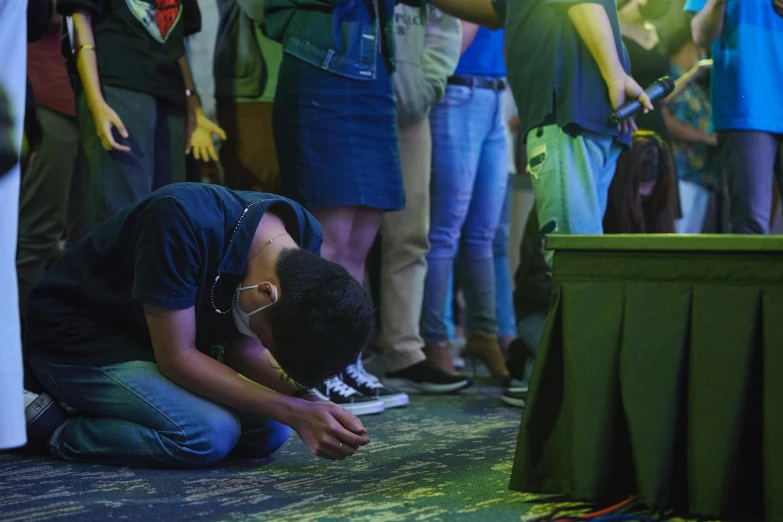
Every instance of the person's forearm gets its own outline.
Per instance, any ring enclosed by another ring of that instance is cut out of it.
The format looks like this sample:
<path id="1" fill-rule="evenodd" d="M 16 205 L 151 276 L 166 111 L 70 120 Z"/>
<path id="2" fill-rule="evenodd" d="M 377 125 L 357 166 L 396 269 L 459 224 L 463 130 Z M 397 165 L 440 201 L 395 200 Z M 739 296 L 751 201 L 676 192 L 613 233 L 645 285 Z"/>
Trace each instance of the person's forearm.
<path id="1" fill-rule="evenodd" d="M 568 11 L 568 15 L 577 32 L 597 64 L 604 81 L 608 84 L 626 75 L 616 49 L 615 36 L 607 13 L 602 5 L 589 3 L 573 5 Z"/>
<path id="2" fill-rule="evenodd" d="M 182 74 L 186 91 L 192 94 L 186 99 L 192 108 L 200 107 L 200 100 L 196 92 L 195 84 L 193 79 L 188 57 L 185 53 L 178 61 Z M 184 92 L 182 96 L 186 96 Z"/>
<path id="3" fill-rule="evenodd" d="M 677 141 L 698 144 L 706 144 L 709 140 L 709 136 L 705 133 L 686 124 L 680 121 L 672 115 L 669 111 L 664 109 L 662 112 L 666 126 L 672 139 Z"/>
<path id="4" fill-rule="evenodd" d="M 275 364 L 268 351 L 256 340 L 248 338 L 232 341 L 224 352 L 223 362 L 231 368 L 241 372 L 246 377 L 259 384 L 286 395 L 291 395 L 300 388 L 297 384 L 287 378 L 284 372 Z"/>
<path id="5" fill-rule="evenodd" d="M 464 21 L 476 24 L 492 29 L 498 29 L 503 27 L 503 22 L 494 7 L 492 0 L 433 0 L 431 4 L 445 13 Z"/>
<path id="6" fill-rule="evenodd" d="M 725 13 L 725 0 L 708 0 L 704 8 L 694 16 L 691 22 L 692 36 L 695 43 L 702 47 L 709 47 L 716 38 L 722 33 Z"/>
<path id="7" fill-rule="evenodd" d="M 296 411 L 296 402 L 301 400 L 280 393 L 254 382 L 225 365 L 193 348 L 188 350 L 181 350 L 168 356 L 167 360 L 158 360 L 159 371 L 171 381 L 198 395 L 233 409 L 246 412 L 275 420 L 286 425 L 291 425 Z"/>
<path id="8" fill-rule="evenodd" d="M 89 108 L 93 108 L 104 101 L 99 78 L 96 55 L 95 42 L 92 27 L 91 14 L 88 10 L 78 9 L 72 15 L 74 35 L 73 49 L 76 53 L 76 62 L 79 75 Z"/>

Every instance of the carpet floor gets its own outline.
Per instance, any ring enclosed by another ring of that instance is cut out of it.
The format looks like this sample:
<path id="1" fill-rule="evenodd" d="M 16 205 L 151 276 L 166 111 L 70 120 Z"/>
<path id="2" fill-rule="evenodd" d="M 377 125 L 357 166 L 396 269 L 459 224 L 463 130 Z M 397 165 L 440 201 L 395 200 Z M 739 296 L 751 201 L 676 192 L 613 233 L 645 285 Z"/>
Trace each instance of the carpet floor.
<path id="1" fill-rule="evenodd" d="M 413 397 L 409 406 L 362 418 L 373 442 L 348 460 L 334 463 L 313 457 L 295 434 L 273 458 L 253 461 L 228 461 L 216 468 L 201 470 L 161 470 L 118 468 L 20 456 L 12 453 L 0 454 L 0 520 L 26 522 L 55 519 L 80 521 L 109 520 L 186 520 L 241 521 L 268 520 L 300 522 L 330 520 L 393 522 L 413 520 L 442 521 L 520 521 L 531 510 L 530 497 L 507 489 L 522 410 L 507 408 L 498 400 L 502 390 L 480 380 L 477 386 L 458 395 L 435 397 Z M 549 508 L 539 504 L 534 511 L 545 514 Z"/>

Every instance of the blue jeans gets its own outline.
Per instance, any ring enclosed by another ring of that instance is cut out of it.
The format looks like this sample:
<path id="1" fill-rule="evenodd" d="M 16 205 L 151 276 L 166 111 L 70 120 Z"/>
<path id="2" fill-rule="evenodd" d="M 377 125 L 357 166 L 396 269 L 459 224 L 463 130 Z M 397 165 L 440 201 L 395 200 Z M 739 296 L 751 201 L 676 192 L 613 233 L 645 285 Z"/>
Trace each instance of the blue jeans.
<path id="1" fill-rule="evenodd" d="M 532 373 L 536 355 L 537 355 L 545 323 L 547 316 L 542 313 L 537 313 L 526 316 L 520 319 L 517 325 L 517 332 L 519 337 L 527 346 L 535 356 L 528 359 L 526 364 L 523 381 L 525 384 L 529 383 Z"/>
<path id="2" fill-rule="evenodd" d="M 498 325 L 498 338 L 517 336 L 515 312 L 513 302 L 512 274 L 511 274 L 508 256 L 508 251 L 510 239 L 510 211 L 512 195 L 512 186 L 513 176 L 509 176 L 505 199 L 502 206 L 500 221 L 495 235 L 493 244 L 496 300 L 495 306 Z"/>
<path id="3" fill-rule="evenodd" d="M 161 375 L 154 362 L 134 361 L 98 367 L 65 364 L 48 358 L 35 356 L 30 359 L 31 367 L 47 392 L 80 412 L 57 429 L 50 442 L 51 454 L 66 460 L 126 466 L 145 467 L 197 468 L 209 466 L 228 456 L 255 458 L 267 457 L 281 447 L 290 436 L 291 428 L 269 419 L 240 415 L 180 387 Z"/>
<path id="4" fill-rule="evenodd" d="M 611 137 L 587 131 L 572 135 L 556 125 L 548 125 L 531 130 L 527 136 L 527 170 L 531 177 L 536 200 L 537 212 L 541 229 L 547 233 L 603 235 L 603 218 L 606 210 L 609 187 L 614 176 L 617 160 L 623 147 Z M 547 250 L 546 257 L 551 266 L 552 252 Z"/>
<path id="5" fill-rule="evenodd" d="M 495 310 L 495 284 L 493 243 L 507 186 L 508 154 L 504 118 L 504 93 L 487 89 L 448 85 L 444 99 L 434 107 L 430 116 L 433 142 L 433 158 L 431 188 L 430 252 L 427 257 L 428 271 L 426 278 L 421 330 L 426 343 L 449 340 L 445 317 L 451 274 L 455 267 L 466 301 L 467 329 L 469 334 L 480 333 L 496 336 L 498 328 Z"/>

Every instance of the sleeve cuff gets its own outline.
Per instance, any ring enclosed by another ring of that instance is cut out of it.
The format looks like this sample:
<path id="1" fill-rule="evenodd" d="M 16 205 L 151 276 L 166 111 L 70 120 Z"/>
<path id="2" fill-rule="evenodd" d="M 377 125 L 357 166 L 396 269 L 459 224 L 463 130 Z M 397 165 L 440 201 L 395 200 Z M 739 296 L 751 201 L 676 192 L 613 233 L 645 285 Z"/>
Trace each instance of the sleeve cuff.
<path id="1" fill-rule="evenodd" d="M 148 294 L 138 290 L 134 290 L 133 294 L 135 299 L 143 304 L 169 310 L 185 310 L 195 305 L 195 300 L 194 296 L 167 296 Z"/>
<path id="2" fill-rule="evenodd" d="M 86 8 L 94 14 L 99 16 L 102 14 L 102 10 L 99 5 L 89 0 L 59 0 L 56 5 L 56 9 L 58 13 L 64 16 L 71 16 L 77 8 Z"/>

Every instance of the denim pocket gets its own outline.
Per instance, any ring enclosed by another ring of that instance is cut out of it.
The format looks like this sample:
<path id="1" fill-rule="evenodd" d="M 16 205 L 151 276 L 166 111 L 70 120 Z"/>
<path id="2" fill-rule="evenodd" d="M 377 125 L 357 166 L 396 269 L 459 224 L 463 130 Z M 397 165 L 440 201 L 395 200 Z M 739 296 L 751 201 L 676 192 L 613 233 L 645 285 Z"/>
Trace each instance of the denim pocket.
<path id="1" fill-rule="evenodd" d="M 529 156 L 530 156 L 527 166 L 526 171 L 532 178 L 537 179 L 548 158 L 547 147 L 545 143 L 541 145 L 534 145 L 531 149 Z"/>
<path id="2" fill-rule="evenodd" d="M 456 107 L 461 106 L 469 102 L 473 97 L 473 88 L 460 85 L 447 85 L 445 95 L 441 103 L 443 105 L 450 107 Z"/>

